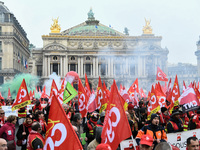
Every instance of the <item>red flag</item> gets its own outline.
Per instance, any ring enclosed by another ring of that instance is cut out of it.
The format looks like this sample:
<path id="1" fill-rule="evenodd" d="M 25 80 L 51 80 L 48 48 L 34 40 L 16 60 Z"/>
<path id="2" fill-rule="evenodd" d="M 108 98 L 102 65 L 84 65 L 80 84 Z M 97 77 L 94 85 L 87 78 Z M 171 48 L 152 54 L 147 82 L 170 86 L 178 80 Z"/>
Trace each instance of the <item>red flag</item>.
<path id="1" fill-rule="evenodd" d="M 186 89 L 187 88 L 185 84 L 185 81 L 183 79 L 183 94 Z"/>
<path id="2" fill-rule="evenodd" d="M 160 110 L 160 104 L 159 106 L 158 102 L 155 92 L 153 85 L 152 86 L 150 99 L 148 104 L 147 115 L 147 119 L 150 120 L 151 114 L 156 113 Z"/>
<path id="3" fill-rule="evenodd" d="M 86 73 L 85 74 L 85 89 L 88 97 L 90 97 L 91 92 L 90 87 Z"/>
<path id="4" fill-rule="evenodd" d="M 27 105 L 31 104 L 31 102 L 28 92 L 25 80 L 24 78 L 23 80 L 20 87 L 18 91 L 18 93 L 14 102 L 12 106 L 12 111 L 17 110 L 15 109 L 19 109 L 26 106 Z"/>
<path id="5" fill-rule="evenodd" d="M 157 71 L 156 80 L 163 81 L 168 81 L 167 76 L 159 67 L 157 67 Z"/>
<path id="6" fill-rule="evenodd" d="M 49 98 L 49 97 L 46 93 L 46 87 L 45 85 L 42 91 L 41 98 Z"/>
<path id="7" fill-rule="evenodd" d="M 33 98 L 35 98 L 35 91 L 33 89 Z"/>
<path id="8" fill-rule="evenodd" d="M 171 79 L 170 77 L 170 81 L 169 81 L 166 93 L 166 97 L 168 97 L 170 95 L 171 91 Z"/>
<path id="9" fill-rule="evenodd" d="M 79 78 L 78 91 L 78 102 L 79 110 L 82 115 L 82 117 L 85 117 L 87 113 L 87 109 L 86 108 L 88 101 L 88 97 L 86 92 L 84 88 L 80 79 Z"/>
<path id="10" fill-rule="evenodd" d="M 139 92 L 138 79 L 138 77 L 131 86 L 128 91 L 129 95 L 130 94 L 135 92 L 135 89 L 138 94 Z"/>
<path id="11" fill-rule="evenodd" d="M 128 103 L 132 102 L 132 101 L 129 96 L 126 89 L 124 88 L 122 92 L 120 94 L 124 100 Z"/>
<path id="12" fill-rule="evenodd" d="M 171 110 L 170 108 L 170 112 L 171 114 L 175 105 L 176 107 L 179 103 L 178 98 L 180 97 L 180 93 L 178 81 L 177 75 L 176 75 L 173 88 L 170 95 L 169 95 L 167 100 L 171 103 L 170 106 Z"/>
<path id="13" fill-rule="evenodd" d="M 160 88 L 156 89 L 155 90 L 155 94 L 158 101 L 158 104 L 160 105 L 160 109 L 162 107 L 166 107 L 166 96 L 163 91 L 162 92 Z M 159 85 L 158 84 L 158 86 L 159 86 Z"/>
<path id="14" fill-rule="evenodd" d="M 7 99 L 11 99 L 11 95 L 10 88 L 8 90 L 8 94 Z"/>
<path id="15" fill-rule="evenodd" d="M 97 100 L 96 98 L 97 102 L 97 109 L 99 109 L 100 110 L 102 106 L 103 103 L 104 105 L 104 101 L 103 90 L 102 84 L 100 76 L 99 77 L 99 81 L 97 91 Z"/>
<path id="16" fill-rule="evenodd" d="M 140 90 L 140 96 L 146 98 L 147 97 L 142 88 Z"/>
<path id="17" fill-rule="evenodd" d="M 31 101 L 33 99 L 33 95 L 31 89 L 29 95 Z"/>
<path id="18" fill-rule="evenodd" d="M 179 99 L 179 104 L 182 105 L 183 105 L 183 109 L 184 111 L 188 111 L 196 109 L 198 109 L 199 105 L 199 100 L 198 100 L 195 92 L 192 86 L 192 84 L 190 84 L 185 90 L 179 98 L 178 101 Z"/>
<path id="19" fill-rule="evenodd" d="M 111 89 L 111 93 L 109 103 L 107 109 L 103 128 L 101 137 L 102 139 L 102 143 L 106 143 L 110 145 L 113 150 L 117 149 L 118 146 L 120 142 L 126 139 L 132 135 L 129 123 L 124 110 L 122 102 L 120 99 L 121 95 L 120 97 L 117 86 L 115 82 L 115 80 Z"/>
<path id="20" fill-rule="evenodd" d="M 58 89 L 56 84 L 54 80 L 55 79 L 53 79 L 51 87 L 50 95 L 50 99 L 53 95 L 53 91 L 57 97 L 58 93 Z"/>
<path id="21" fill-rule="evenodd" d="M 81 150 L 83 149 L 81 144 L 74 130 L 65 113 L 63 109 L 56 96 L 54 95 L 52 99 L 53 99 L 51 105 L 49 113 L 48 123 L 46 135 L 45 140 L 45 144 L 43 150 L 54 150 L 52 149 L 59 150 L 65 149 L 76 150 Z"/>
<path id="22" fill-rule="evenodd" d="M 87 109 L 87 112 L 92 112 L 96 110 L 97 109 L 95 97 L 95 93 L 93 92 L 90 96 L 86 109 Z"/>

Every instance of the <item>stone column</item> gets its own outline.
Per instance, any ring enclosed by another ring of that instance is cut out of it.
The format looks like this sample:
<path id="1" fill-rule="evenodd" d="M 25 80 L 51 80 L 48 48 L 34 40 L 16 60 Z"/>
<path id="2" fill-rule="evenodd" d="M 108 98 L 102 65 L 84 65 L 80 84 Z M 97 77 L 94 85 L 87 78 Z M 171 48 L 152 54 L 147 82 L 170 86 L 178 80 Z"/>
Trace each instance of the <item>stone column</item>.
<path id="1" fill-rule="evenodd" d="M 53 64 L 50 64 L 50 68 L 51 70 L 50 71 L 52 75 L 53 72 Z"/>
<path id="2" fill-rule="evenodd" d="M 80 65 L 81 71 L 81 78 L 83 75 L 83 57 L 81 57 L 81 67 Z"/>
<path id="3" fill-rule="evenodd" d="M 62 60 L 62 56 L 60 56 L 60 75 L 62 78 L 63 74 L 63 69 Z"/>
<path id="4" fill-rule="evenodd" d="M 113 58 L 111 56 L 111 76 L 112 78 L 114 73 L 113 64 Z"/>
<path id="5" fill-rule="evenodd" d="M 78 57 L 78 71 L 79 77 L 81 75 L 80 70 L 81 70 L 80 66 L 81 68 L 80 57 Z"/>
<path id="6" fill-rule="evenodd" d="M 99 72 L 98 61 L 98 57 L 96 57 L 96 77 L 100 76 L 99 75 L 98 70 Z"/>
<path id="7" fill-rule="evenodd" d="M 75 64 L 75 72 L 77 72 L 77 64 Z"/>
<path id="8" fill-rule="evenodd" d="M 105 70 L 106 68 L 106 77 L 108 74 L 108 64 L 106 62 L 105 68 L 106 66 Z"/>
<path id="9" fill-rule="evenodd" d="M 64 56 L 64 76 L 67 74 L 68 70 L 68 57 L 66 56 Z"/>
<path id="10" fill-rule="evenodd" d="M 90 76 L 92 76 L 92 64 L 89 65 L 91 65 L 90 69 L 91 69 L 90 73 L 91 71 Z"/>
<path id="11" fill-rule="evenodd" d="M 46 58 L 45 60 L 45 55 L 43 55 L 43 68 L 42 73 L 44 77 L 46 76 L 45 71 L 46 68 L 45 65 Z"/>
<path id="12" fill-rule="evenodd" d="M 93 77 L 95 77 L 95 57 L 93 57 Z"/>
<path id="13" fill-rule="evenodd" d="M 110 58 L 108 58 L 108 77 L 110 77 L 110 73 L 111 67 Z"/>
<path id="14" fill-rule="evenodd" d="M 58 62 L 58 75 L 60 75 L 60 64 Z"/>

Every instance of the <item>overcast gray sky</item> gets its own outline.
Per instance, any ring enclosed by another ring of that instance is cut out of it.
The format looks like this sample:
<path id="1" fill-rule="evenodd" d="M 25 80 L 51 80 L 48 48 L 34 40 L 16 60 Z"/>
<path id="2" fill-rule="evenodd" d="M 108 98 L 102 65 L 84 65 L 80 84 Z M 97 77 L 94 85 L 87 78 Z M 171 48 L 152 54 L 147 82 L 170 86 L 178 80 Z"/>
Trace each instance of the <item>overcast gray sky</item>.
<path id="1" fill-rule="evenodd" d="M 42 47 L 43 43 L 41 37 L 43 35 L 48 35 L 50 32 L 50 27 L 53 22 L 51 19 L 59 17 L 59 23 L 61 26 L 61 31 L 65 30 L 85 21 L 90 8 L 92 7 L 95 18 L 105 25 L 110 25 L 116 30 L 123 32 L 125 27 L 128 27 L 130 36 L 138 36 L 142 34 L 142 29 L 145 24 L 144 18 L 150 19 L 153 32 L 156 36 L 162 36 L 162 48 L 166 47 L 169 49 L 168 62 L 171 63 L 177 63 L 179 62 L 196 64 L 197 60 L 195 54 L 194 54 L 197 48 L 195 43 L 199 40 L 200 30 L 200 0 L 3 0 L 4 3 L 8 8 L 16 17 L 26 32 L 31 43 L 32 43 L 37 47 Z"/>

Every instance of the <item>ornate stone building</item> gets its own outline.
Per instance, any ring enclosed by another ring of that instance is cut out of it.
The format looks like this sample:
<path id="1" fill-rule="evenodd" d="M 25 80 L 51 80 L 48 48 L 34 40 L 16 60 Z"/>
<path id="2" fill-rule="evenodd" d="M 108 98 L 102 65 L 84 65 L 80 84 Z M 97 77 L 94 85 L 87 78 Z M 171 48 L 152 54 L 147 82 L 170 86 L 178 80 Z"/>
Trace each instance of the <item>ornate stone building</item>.
<path id="1" fill-rule="evenodd" d="M 1 84 L 11 79 L 18 73 L 28 73 L 27 64 L 28 66 L 28 59 L 30 56 L 30 52 L 28 48 L 29 44 L 29 40 L 27 39 L 27 35 L 23 28 L 21 26 L 18 21 L 15 17 L 4 4 L 4 3 L 0 1 L 0 84 Z"/>
<path id="2" fill-rule="evenodd" d="M 197 77 L 198 75 L 198 80 L 200 80 L 200 36 L 199 39 L 196 44 L 197 46 L 197 52 L 196 50 L 195 54 L 197 57 L 197 67 L 198 73 Z"/>
<path id="3" fill-rule="evenodd" d="M 143 28 L 143 34 L 140 36 L 130 36 L 119 32 L 108 26 L 102 24 L 94 18 L 94 14 L 91 9 L 88 14 L 88 19 L 84 22 L 69 29 L 60 32 L 61 29 L 57 19 L 54 19 L 54 23 L 51 27 L 51 34 L 42 36 L 43 44 L 43 48 L 37 48 L 32 50 L 32 56 L 29 62 L 29 66 L 33 75 L 41 76 L 42 81 L 47 80 L 50 74 L 55 72 L 63 78 L 68 71 L 76 71 L 84 82 L 84 75 L 86 72 L 90 83 L 93 88 L 96 88 L 98 81 L 98 77 L 101 76 L 102 80 L 105 80 L 109 88 L 115 78 L 118 85 L 121 83 L 128 87 L 133 83 L 136 78 L 138 78 L 140 86 L 145 89 L 151 85 L 155 80 L 156 70 L 158 65 L 164 72 L 167 72 L 167 56 L 169 52 L 167 48 L 162 49 L 161 44 L 162 37 L 152 34 L 152 29 L 150 25 L 150 21 L 146 20 L 146 24 Z"/>

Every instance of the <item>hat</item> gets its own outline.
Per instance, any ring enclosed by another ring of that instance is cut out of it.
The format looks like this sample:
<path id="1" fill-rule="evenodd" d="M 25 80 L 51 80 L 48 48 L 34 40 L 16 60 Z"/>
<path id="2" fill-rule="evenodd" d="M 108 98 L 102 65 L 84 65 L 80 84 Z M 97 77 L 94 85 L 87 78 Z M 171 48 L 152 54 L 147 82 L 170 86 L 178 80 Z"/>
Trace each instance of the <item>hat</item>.
<path id="1" fill-rule="evenodd" d="M 161 110 L 162 114 L 163 113 L 168 110 L 167 109 L 166 107 L 162 107 Z"/>
<path id="2" fill-rule="evenodd" d="M 142 135 L 140 142 L 141 145 L 145 145 L 152 146 L 153 142 L 153 139 L 150 135 L 146 134 L 144 135 Z"/>
<path id="3" fill-rule="evenodd" d="M 25 118 L 29 118 L 33 120 L 33 115 L 29 114 L 25 116 L 27 117 Z"/>
<path id="4" fill-rule="evenodd" d="M 157 114 L 152 114 L 151 117 L 151 123 L 153 119 L 157 117 L 159 118 L 159 115 Z"/>
<path id="5" fill-rule="evenodd" d="M 133 109 L 134 109 L 134 105 L 131 103 L 129 103 L 128 106 L 128 110 Z"/>
<path id="6" fill-rule="evenodd" d="M 98 119 L 99 118 L 99 114 L 95 111 L 91 114 L 91 118 L 95 118 Z"/>
<path id="7" fill-rule="evenodd" d="M 105 143 L 103 143 L 99 144 L 96 148 L 96 150 L 112 150 L 110 146 L 111 145 L 109 145 Z"/>
<path id="8" fill-rule="evenodd" d="M 174 115 L 178 115 L 182 114 L 182 112 L 178 110 L 173 110 L 171 116 L 172 118 Z"/>

